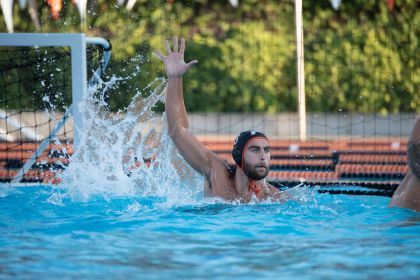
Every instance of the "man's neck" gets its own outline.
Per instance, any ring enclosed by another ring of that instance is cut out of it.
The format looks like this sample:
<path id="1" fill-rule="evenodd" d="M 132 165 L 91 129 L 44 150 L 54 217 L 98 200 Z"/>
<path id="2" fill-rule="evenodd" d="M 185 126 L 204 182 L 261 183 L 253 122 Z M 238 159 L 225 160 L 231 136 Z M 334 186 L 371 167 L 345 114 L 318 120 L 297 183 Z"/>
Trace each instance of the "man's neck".
<path id="1" fill-rule="evenodd" d="M 249 192 L 250 184 L 255 184 L 260 190 L 264 183 L 263 180 L 254 181 L 247 176 L 242 169 L 242 168 L 237 167 L 236 170 L 234 177 L 234 182 L 236 191 L 238 195 L 244 198 L 250 197 L 252 195 L 250 191 Z"/>

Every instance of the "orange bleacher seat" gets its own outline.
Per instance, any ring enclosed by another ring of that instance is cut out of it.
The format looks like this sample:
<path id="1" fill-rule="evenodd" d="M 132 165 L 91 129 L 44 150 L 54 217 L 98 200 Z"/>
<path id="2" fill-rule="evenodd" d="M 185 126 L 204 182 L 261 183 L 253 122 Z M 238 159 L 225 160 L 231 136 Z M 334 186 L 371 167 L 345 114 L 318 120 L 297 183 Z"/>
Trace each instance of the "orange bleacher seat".
<path id="1" fill-rule="evenodd" d="M 271 158 L 273 159 L 278 158 L 303 159 L 320 158 L 318 157 L 327 158 L 332 158 L 333 154 L 332 152 L 320 150 L 316 151 L 299 151 L 295 152 L 285 151 L 276 151 L 271 150 Z M 231 158 L 231 153 L 229 152 L 222 152 L 214 151 L 218 156 L 225 159 L 230 158 Z"/>
<path id="2" fill-rule="evenodd" d="M 369 139 L 366 139 L 362 140 L 351 140 L 346 142 L 349 147 L 354 146 L 363 146 L 361 147 L 370 146 L 384 146 L 391 147 L 402 146 L 406 146 L 407 144 L 407 140 L 387 140 Z"/>
<path id="3" fill-rule="evenodd" d="M 69 164 L 69 159 L 67 158 L 54 157 L 52 158 L 48 156 L 45 156 L 38 158 L 36 161 L 37 164 L 54 164 L 58 163 L 58 162 L 62 164 L 67 165 Z"/>
<path id="4" fill-rule="evenodd" d="M 296 167 L 303 166 L 322 166 L 326 167 L 331 166 L 333 165 L 333 161 L 330 159 L 320 159 L 322 160 L 316 159 L 271 159 L 270 163 L 272 167 L 273 166 L 298 166 Z M 230 154 L 219 154 L 219 157 L 225 160 L 230 164 L 234 164 L 234 160 Z"/>
<path id="5" fill-rule="evenodd" d="M 330 181 L 334 181 L 338 180 L 337 174 L 334 172 L 322 172 L 302 171 L 270 171 L 267 178 L 286 180 L 292 181 L 309 180 Z"/>
<path id="6" fill-rule="evenodd" d="M 328 157 L 328 158 L 332 157 L 333 153 L 329 151 L 319 150 L 314 150 L 310 151 L 310 150 L 289 151 L 278 151 L 272 150 L 271 153 L 271 157 L 273 158 L 277 157 L 298 158 L 305 158 L 324 157 Z"/>
<path id="7" fill-rule="evenodd" d="M 32 143 L 17 143 L 11 142 L 13 143 L 0 143 L 0 151 L 35 151 L 39 145 L 40 144 Z"/>
<path id="8" fill-rule="evenodd" d="M 353 151 L 368 152 L 399 152 L 401 153 L 406 152 L 407 141 L 395 140 L 396 141 L 388 140 L 371 140 L 368 139 L 364 140 L 357 140 L 345 141 L 341 143 L 339 150 L 344 152 L 349 151 L 355 152 Z"/>
<path id="9" fill-rule="evenodd" d="M 284 150 L 288 151 L 288 150 L 292 151 L 309 150 L 309 151 L 314 150 L 329 150 L 329 145 L 325 143 L 315 142 L 280 142 L 276 141 L 272 142 L 270 140 L 270 146 L 272 150 Z M 233 146 L 233 141 L 229 143 L 225 142 L 211 142 L 207 141 L 202 143 L 211 150 L 216 151 L 231 151 Z"/>
<path id="10" fill-rule="evenodd" d="M 386 175 L 405 174 L 408 170 L 408 165 L 389 165 L 367 164 L 338 164 L 336 167 L 336 171 L 339 175 L 348 174 L 360 175 L 367 174 L 381 174 Z"/>
<path id="11" fill-rule="evenodd" d="M 55 183 L 57 182 L 56 173 L 48 170 L 42 171 L 34 169 L 30 169 L 32 170 L 27 171 L 22 182 L 27 182 L 29 181 L 34 182 Z M 18 171 L 19 170 L 11 170 L 0 168 L 0 180 L 3 181 L 11 181 L 16 175 Z"/>
<path id="12" fill-rule="evenodd" d="M 386 155 L 380 154 L 340 154 L 339 157 L 339 162 L 342 163 L 369 163 L 373 164 L 377 163 L 394 164 L 406 164 L 407 162 L 407 157 L 404 153 L 404 155 L 398 154 L 384 154 Z"/>
<path id="13" fill-rule="evenodd" d="M 344 150 L 339 150 L 339 152 L 351 152 L 356 153 L 354 152 L 361 153 L 379 153 L 383 152 L 394 153 L 405 153 L 407 152 L 407 148 L 406 147 L 402 147 L 391 149 L 390 147 L 382 146 L 363 146 L 359 147 L 351 147 Z"/>
<path id="14" fill-rule="evenodd" d="M 269 162 L 272 166 L 276 165 L 285 166 L 325 166 L 325 167 L 333 165 L 333 161 L 331 160 L 307 159 L 283 159 L 279 160 L 277 159 L 273 159 Z"/>
<path id="15" fill-rule="evenodd" d="M 24 161 L 32 157 L 33 153 L 34 152 L 27 152 L 13 151 L 7 152 L 0 152 L 0 160 L 19 160 Z M 42 156 L 46 156 L 47 154 L 46 152 L 42 154 Z"/>
<path id="16" fill-rule="evenodd" d="M 37 148 L 38 148 L 40 144 L 34 143 L 13 143 L 15 142 L 9 143 L 1 142 L 0 145 L 0 152 L 35 152 Z M 54 144 L 49 144 L 47 148 L 43 151 L 45 152 L 49 152 L 53 150 L 63 151 L 63 147 L 69 155 L 73 154 L 73 148 L 72 144 L 64 144 L 60 145 Z"/>
<path id="17" fill-rule="evenodd" d="M 13 177 L 14 173 L 15 174 L 17 173 L 14 171 L 3 168 L 0 168 L 0 180 L 3 181 L 8 180 Z"/>

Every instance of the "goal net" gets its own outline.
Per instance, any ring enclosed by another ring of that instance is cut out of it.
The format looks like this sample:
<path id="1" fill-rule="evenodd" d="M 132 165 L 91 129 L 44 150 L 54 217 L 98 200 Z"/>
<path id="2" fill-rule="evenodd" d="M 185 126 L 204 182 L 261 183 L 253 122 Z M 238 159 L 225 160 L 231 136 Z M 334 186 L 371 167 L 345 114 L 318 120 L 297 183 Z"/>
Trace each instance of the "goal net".
<path id="1" fill-rule="evenodd" d="M 46 182 L 58 170 L 68 163 L 68 158 L 73 149 L 73 144 L 77 145 L 78 138 L 77 131 L 83 128 L 83 124 L 78 116 L 76 104 L 81 101 L 87 90 L 87 81 L 95 79 L 95 75 L 102 72 L 106 66 L 109 55 L 109 45 L 105 40 L 98 38 L 89 38 L 81 34 L 1 34 L 0 41 L 0 182 Z"/>

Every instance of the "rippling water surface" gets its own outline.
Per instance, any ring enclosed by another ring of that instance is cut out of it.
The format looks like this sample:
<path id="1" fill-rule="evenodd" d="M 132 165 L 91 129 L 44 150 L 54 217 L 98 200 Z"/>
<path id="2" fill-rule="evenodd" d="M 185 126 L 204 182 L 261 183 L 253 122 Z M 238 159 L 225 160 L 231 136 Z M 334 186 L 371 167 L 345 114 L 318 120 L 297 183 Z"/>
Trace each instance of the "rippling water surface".
<path id="1" fill-rule="evenodd" d="M 315 189 L 296 189 L 291 191 L 295 199 L 285 203 L 254 202 L 249 204 L 229 203 L 202 198 L 203 178 L 193 171 L 178 153 L 167 132 L 165 114 L 156 114 L 153 108 L 165 101 L 166 80 L 157 78 L 144 89 L 132 89 L 136 94 L 127 108 L 116 114 L 108 110 L 106 104 L 107 89 L 118 87 L 118 83 L 141 75 L 142 55 L 131 60 L 137 70 L 126 77 L 113 77 L 89 88 L 87 95 L 79 107 L 85 125 L 78 148 L 70 158 L 70 164 L 57 174 L 62 183 L 58 186 L 14 187 L 0 184 L 0 279 L 228 279 L 232 278 L 249 279 L 420 279 L 420 214 L 409 210 L 387 208 L 389 198 L 319 194 Z"/>
<path id="2" fill-rule="evenodd" d="M 47 278 L 76 279 L 84 278 L 123 279 L 127 278 L 148 279 L 190 278 L 223 279 L 234 277 L 245 279 L 286 279 L 341 278 L 420 279 L 420 214 L 409 210 L 386 208 L 390 199 L 380 197 L 319 194 L 312 190 L 306 190 L 296 193 L 298 199 L 282 204 L 275 203 L 231 204 L 200 199 L 196 203 L 167 206 L 163 197 L 137 196 L 127 196 L 107 198 L 97 197 L 84 202 L 68 199 L 57 205 L 51 202 L 50 197 L 55 191 L 48 186 L 18 188 L 3 187 L 0 193 L 0 278 L 20 278 L 43 279 Z"/>

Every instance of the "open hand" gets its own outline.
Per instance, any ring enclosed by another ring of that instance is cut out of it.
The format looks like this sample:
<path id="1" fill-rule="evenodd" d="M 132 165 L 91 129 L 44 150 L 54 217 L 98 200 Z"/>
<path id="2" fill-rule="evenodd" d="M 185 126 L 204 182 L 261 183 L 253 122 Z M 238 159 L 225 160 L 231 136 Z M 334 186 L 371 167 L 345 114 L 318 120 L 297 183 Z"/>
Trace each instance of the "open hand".
<path id="1" fill-rule="evenodd" d="M 155 52 L 162 61 L 164 62 L 166 74 L 167 74 L 168 78 L 174 78 L 172 77 L 178 78 L 183 76 L 188 70 L 192 66 L 198 63 L 197 59 L 189 62 L 190 63 L 185 63 L 184 59 L 185 43 L 184 37 L 180 39 L 180 46 L 178 50 L 178 38 L 175 36 L 173 39 L 173 51 L 171 50 L 170 45 L 168 40 L 165 40 L 165 44 L 168 55 L 164 56 L 160 51 L 156 50 Z"/>

